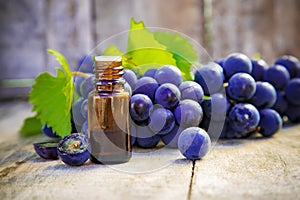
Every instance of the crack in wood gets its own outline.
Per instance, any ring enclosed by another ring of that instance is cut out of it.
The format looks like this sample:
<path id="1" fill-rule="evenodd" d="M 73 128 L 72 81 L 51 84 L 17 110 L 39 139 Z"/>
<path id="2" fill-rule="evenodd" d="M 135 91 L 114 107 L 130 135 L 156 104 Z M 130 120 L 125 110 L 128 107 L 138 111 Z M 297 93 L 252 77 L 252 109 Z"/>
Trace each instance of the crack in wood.
<path id="1" fill-rule="evenodd" d="M 193 183 L 195 171 L 195 164 L 196 164 L 194 160 L 192 163 L 192 170 L 191 177 L 189 185 L 188 198 L 186 199 L 190 200 L 191 198 Z"/>
<path id="2" fill-rule="evenodd" d="M 7 175 L 13 171 L 14 171 L 21 165 L 25 163 L 25 160 L 21 161 L 18 161 L 13 164 L 13 166 L 11 166 L 7 167 L 0 171 L 0 178 L 6 177 Z"/>

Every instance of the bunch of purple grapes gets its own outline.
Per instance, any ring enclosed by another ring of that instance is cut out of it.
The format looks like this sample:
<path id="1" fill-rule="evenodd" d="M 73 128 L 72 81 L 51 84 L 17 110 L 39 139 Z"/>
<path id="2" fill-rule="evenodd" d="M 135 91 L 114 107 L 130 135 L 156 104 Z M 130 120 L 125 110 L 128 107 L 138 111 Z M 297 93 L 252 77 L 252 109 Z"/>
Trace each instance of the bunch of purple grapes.
<path id="1" fill-rule="evenodd" d="M 287 119 L 291 122 L 295 123 L 300 121 L 300 63 L 298 59 L 292 56 L 285 55 L 277 59 L 271 67 L 262 59 L 249 59 L 246 55 L 239 53 L 234 53 L 223 59 L 216 62 L 223 68 L 224 82 L 228 105 L 226 113 L 226 117 L 224 126 L 222 130 L 221 138 L 236 138 L 247 137 L 258 131 L 263 136 L 268 137 L 274 135 L 277 131 L 281 129 L 283 123 L 283 119 Z M 218 123 L 210 116 L 206 115 L 210 122 L 208 132 L 210 133 Z M 211 98 L 211 102 L 218 104 L 218 100 L 214 96 L 216 95 L 213 90 L 210 94 Z M 195 77 L 197 82 L 197 72 Z"/>
<path id="2" fill-rule="evenodd" d="M 132 90 L 132 94 L 130 102 L 130 114 L 132 121 L 131 131 L 132 135 L 132 143 L 143 148 L 151 148 L 156 147 L 161 140 L 163 144 L 173 147 L 177 147 L 178 138 L 181 132 L 190 127 L 198 127 L 203 118 L 203 110 L 201 104 L 204 100 L 204 92 L 200 84 L 193 81 L 183 81 L 182 72 L 175 66 L 169 65 L 165 65 L 157 69 L 150 69 L 138 78 L 134 71 L 130 70 L 125 70 L 124 78 L 130 86 Z"/>

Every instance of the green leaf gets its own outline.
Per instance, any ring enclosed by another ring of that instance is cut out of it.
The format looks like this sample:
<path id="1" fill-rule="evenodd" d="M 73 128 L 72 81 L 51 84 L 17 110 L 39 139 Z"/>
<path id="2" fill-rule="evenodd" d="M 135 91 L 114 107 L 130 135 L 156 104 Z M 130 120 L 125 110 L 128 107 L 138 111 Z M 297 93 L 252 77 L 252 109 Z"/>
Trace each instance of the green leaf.
<path id="1" fill-rule="evenodd" d="M 124 55 L 123 52 L 120 51 L 117 46 L 113 45 L 108 46 L 104 51 L 103 54 L 105 56 L 120 56 Z"/>
<path id="2" fill-rule="evenodd" d="M 21 128 L 19 131 L 23 137 L 24 136 L 27 137 L 37 135 L 41 133 L 41 128 L 42 126 L 40 120 L 35 116 L 33 117 L 29 117 L 25 119 Z"/>
<path id="3" fill-rule="evenodd" d="M 41 122 L 42 126 L 46 124 L 52 128 L 59 136 L 63 137 L 71 133 L 71 112 L 70 112 L 72 104 L 73 90 L 74 87 L 72 79 L 72 75 L 68 65 L 64 57 L 59 53 L 52 50 L 48 53 L 54 54 L 64 70 L 57 68 L 57 76 L 55 77 L 47 72 L 42 73 L 37 77 L 30 93 L 29 101 L 33 104 L 33 111 L 37 111 L 37 117 Z"/>
<path id="4" fill-rule="evenodd" d="M 142 74 L 150 68 L 158 68 L 163 65 L 169 64 L 172 65 L 176 65 L 176 61 L 173 57 L 173 54 L 169 52 L 165 46 L 161 44 L 154 38 L 154 34 L 149 31 L 145 26 L 143 22 L 136 22 L 132 17 L 131 21 L 130 30 L 129 32 L 126 53 L 126 57 L 128 61 L 124 67 L 127 68 L 133 68 L 140 74 Z"/>
<path id="5" fill-rule="evenodd" d="M 196 50 L 194 49 L 192 44 L 191 44 L 189 39 L 184 37 L 177 33 L 170 33 L 166 32 L 156 31 L 154 34 L 155 39 L 160 43 L 166 46 L 168 51 L 172 53 L 173 57 L 176 61 L 177 66 L 181 71 L 185 80 L 191 80 L 193 79 L 191 75 L 191 68 L 192 64 L 198 61 L 198 58 Z"/>

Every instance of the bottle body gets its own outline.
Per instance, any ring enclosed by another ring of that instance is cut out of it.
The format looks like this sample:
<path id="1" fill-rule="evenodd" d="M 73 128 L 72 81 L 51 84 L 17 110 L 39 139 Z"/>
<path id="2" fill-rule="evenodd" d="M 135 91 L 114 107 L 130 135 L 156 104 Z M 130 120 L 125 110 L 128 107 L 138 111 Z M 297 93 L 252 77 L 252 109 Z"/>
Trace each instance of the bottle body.
<path id="1" fill-rule="evenodd" d="M 122 74 L 120 70 L 113 72 L 114 67 L 106 69 L 105 74 L 109 74 L 109 79 L 103 73 L 98 74 L 99 78 L 94 91 L 88 95 L 88 120 L 89 140 L 91 147 L 91 161 L 104 164 L 114 164 L 127 162 L 131 158 L 130 129 L 129 103 L 130 97 L 128 92 L 124 90 L 123 86 L 122 77 L 116 76 L 116 74 Z M 97 66 L 97 60 L 95 64 Z"/>

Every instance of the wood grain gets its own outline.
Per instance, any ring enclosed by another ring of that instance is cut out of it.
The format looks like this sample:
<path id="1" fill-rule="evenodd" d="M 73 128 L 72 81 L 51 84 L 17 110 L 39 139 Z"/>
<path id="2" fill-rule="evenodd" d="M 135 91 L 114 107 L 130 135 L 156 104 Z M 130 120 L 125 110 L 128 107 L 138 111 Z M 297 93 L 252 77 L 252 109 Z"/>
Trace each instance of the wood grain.
<path id="1" fill-rule="evenodd" d="M 0 199 L 63 199 L 67 198 L 106 199 L 300 199 L 300 126 L 293 125 L 285 128 L 273 137 L 266 139 L 257 137 L 241 140 L 228 140 L 220 141 L 211 151 L 208 155 L 201 160 L 194 163 L 183 158 L 176 149 L 162 149 L 147 153 L 150 150 L 135 149 L 135 157 L 129 163 L 113 166 L 98 165 L 88 162 L 80 167 L 72 167 L 65 165 L 61 160 L 47 161 L 38 157 L 33 150 L 32 143 L 43 141 L 47 138 L 42 135 L 29 139 L 20 138 L 17 132 L 22 123 L 22 119 L 31 114 L 29 104 L 22 102 L 0 104 L 0 114 L 6 113 L 6 117 L 0 117 L 0 138 Z M 23 112 L 14 112 L 19 109 Z M 128 170 L 133 169 L 137 171 Z"/>

